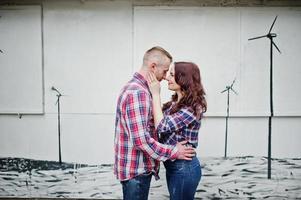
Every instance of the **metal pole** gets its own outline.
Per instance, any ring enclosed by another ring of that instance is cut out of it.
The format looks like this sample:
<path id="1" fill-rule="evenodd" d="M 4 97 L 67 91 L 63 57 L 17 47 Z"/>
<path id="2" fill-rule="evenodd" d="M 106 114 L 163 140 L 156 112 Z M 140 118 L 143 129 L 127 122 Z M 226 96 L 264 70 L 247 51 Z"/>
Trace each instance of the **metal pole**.
<path id="1" fill-rule="evenodd" d="M 227 95 L 227 109 L 226 124 L 225 139 L 225 149 L 224 158 L 228 157 L 227 156 L 227 135 L 228 125 L 229 111 L 229 92 L 230 92 L 228 88 Z"/>
<path id="2" fill-rule="evenodd" d="M 60 165 L 62 163 L 61 154 L 61 139 L 60 124 L 60 96 L 62 95 L 58 94 L 58 133 L 59 147 L 59 161 Z"/>
<path id="3" fill-rule="evenodd" d="M 270 35 L 270 108 L 269 125 L 268 143 L 268 179 L 271 179 L 271 138 L 272 126 L 273 108 L 273 73 L 273 39 Z"/>

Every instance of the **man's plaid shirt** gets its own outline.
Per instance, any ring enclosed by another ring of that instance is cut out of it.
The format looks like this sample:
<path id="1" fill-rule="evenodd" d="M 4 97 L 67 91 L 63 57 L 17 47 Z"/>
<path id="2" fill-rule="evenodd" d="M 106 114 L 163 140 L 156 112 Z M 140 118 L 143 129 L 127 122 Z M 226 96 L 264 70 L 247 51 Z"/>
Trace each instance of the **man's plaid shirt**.
<path id="1" fill-rule="evenodd" d="M 152 112 L 152 99 L 147 82 L 141 74 L 135 72 L 133 79 L 128 82 L 122 90 L 117 103 L 114 145 L 115 154 L 114 173 L 120 181 L 128 180 L 143 173 L 149 173 L 153 172 L 158 179 L 159 162 L 169 159 L 176 159 L 177 148 L 174 146 L 162 144 L 158 142 L 158 136 L 155 130 Z"/>

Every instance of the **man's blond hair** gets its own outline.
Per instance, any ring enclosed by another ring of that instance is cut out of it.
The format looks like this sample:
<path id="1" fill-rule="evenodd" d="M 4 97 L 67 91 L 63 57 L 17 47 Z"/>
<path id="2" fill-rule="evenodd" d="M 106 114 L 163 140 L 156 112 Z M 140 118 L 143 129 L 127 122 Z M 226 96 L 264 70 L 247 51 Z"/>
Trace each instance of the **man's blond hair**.
<path id="1" fill-rule="evenodd" d="M 161 64 L 163 61 L 162 55 L 167 57 L 170 61 L 171 63 L 172 61 L 172 57 L 170 53 L 163 48 L 159 46 L 155 46 L 146 51 L 145 55 L 144 53 L 143 61 L 143 65 L 147 65 L 146 64 L 149 60 L 151 58 L 155 58 L 158 62 L 159 63 Z"/>

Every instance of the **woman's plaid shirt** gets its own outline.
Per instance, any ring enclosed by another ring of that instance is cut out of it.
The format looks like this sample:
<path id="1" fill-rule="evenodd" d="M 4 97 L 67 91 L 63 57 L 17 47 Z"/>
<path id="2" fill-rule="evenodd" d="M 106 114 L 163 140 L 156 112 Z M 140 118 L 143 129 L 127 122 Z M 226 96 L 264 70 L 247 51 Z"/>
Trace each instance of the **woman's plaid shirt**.
<path id="1" fill-rule="evenodd" d="M 172 114 L 170 114 L 171 109 L 175 104 L 174 102 L 169 108 L 164 111 L 164 117 L 160 122 L 157 128 L 157 131 L 160 136 L 159 142 L 166 144 L 173 145 L 174 145 L 178 142 L 186 140 L 189 144 L 195 148 L 197 148 L 198 144 L 198 136 L 199 130 L 201 126 L 201 118 L 199 119 L 197 118 L 190 107 L 184 107 L 182 108 L 178 111 Z"/>
<path id="2" fill-rule="evenodd" d="M 152 99 L 147 82 L 141 74 L 135 72 L 133 79 L 128 82 L 122 90 L 117 103 L 114 145 L 115 154 L 114 173 L 119 180 L 122 181 L 130 179 L 141 174 L 153 172 L 158 179 L 159 162 L 169 159 L 176 159 L 177 149 L 175 146 L 162 144 L 158 142 L 158 136 L 155 130 L 152 112 Z"/>

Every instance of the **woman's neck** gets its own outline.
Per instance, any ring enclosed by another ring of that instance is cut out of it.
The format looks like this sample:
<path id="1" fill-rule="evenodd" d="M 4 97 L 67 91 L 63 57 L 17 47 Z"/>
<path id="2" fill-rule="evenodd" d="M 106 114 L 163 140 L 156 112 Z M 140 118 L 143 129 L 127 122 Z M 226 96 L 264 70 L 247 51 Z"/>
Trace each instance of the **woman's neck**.
<path id="1" fill-rule="evenodd" d="M 177 95 L 177 103 L 182 99 L 183 95 L 181 90 L 177 90 L 179 91 L 176 91 Z"/>

